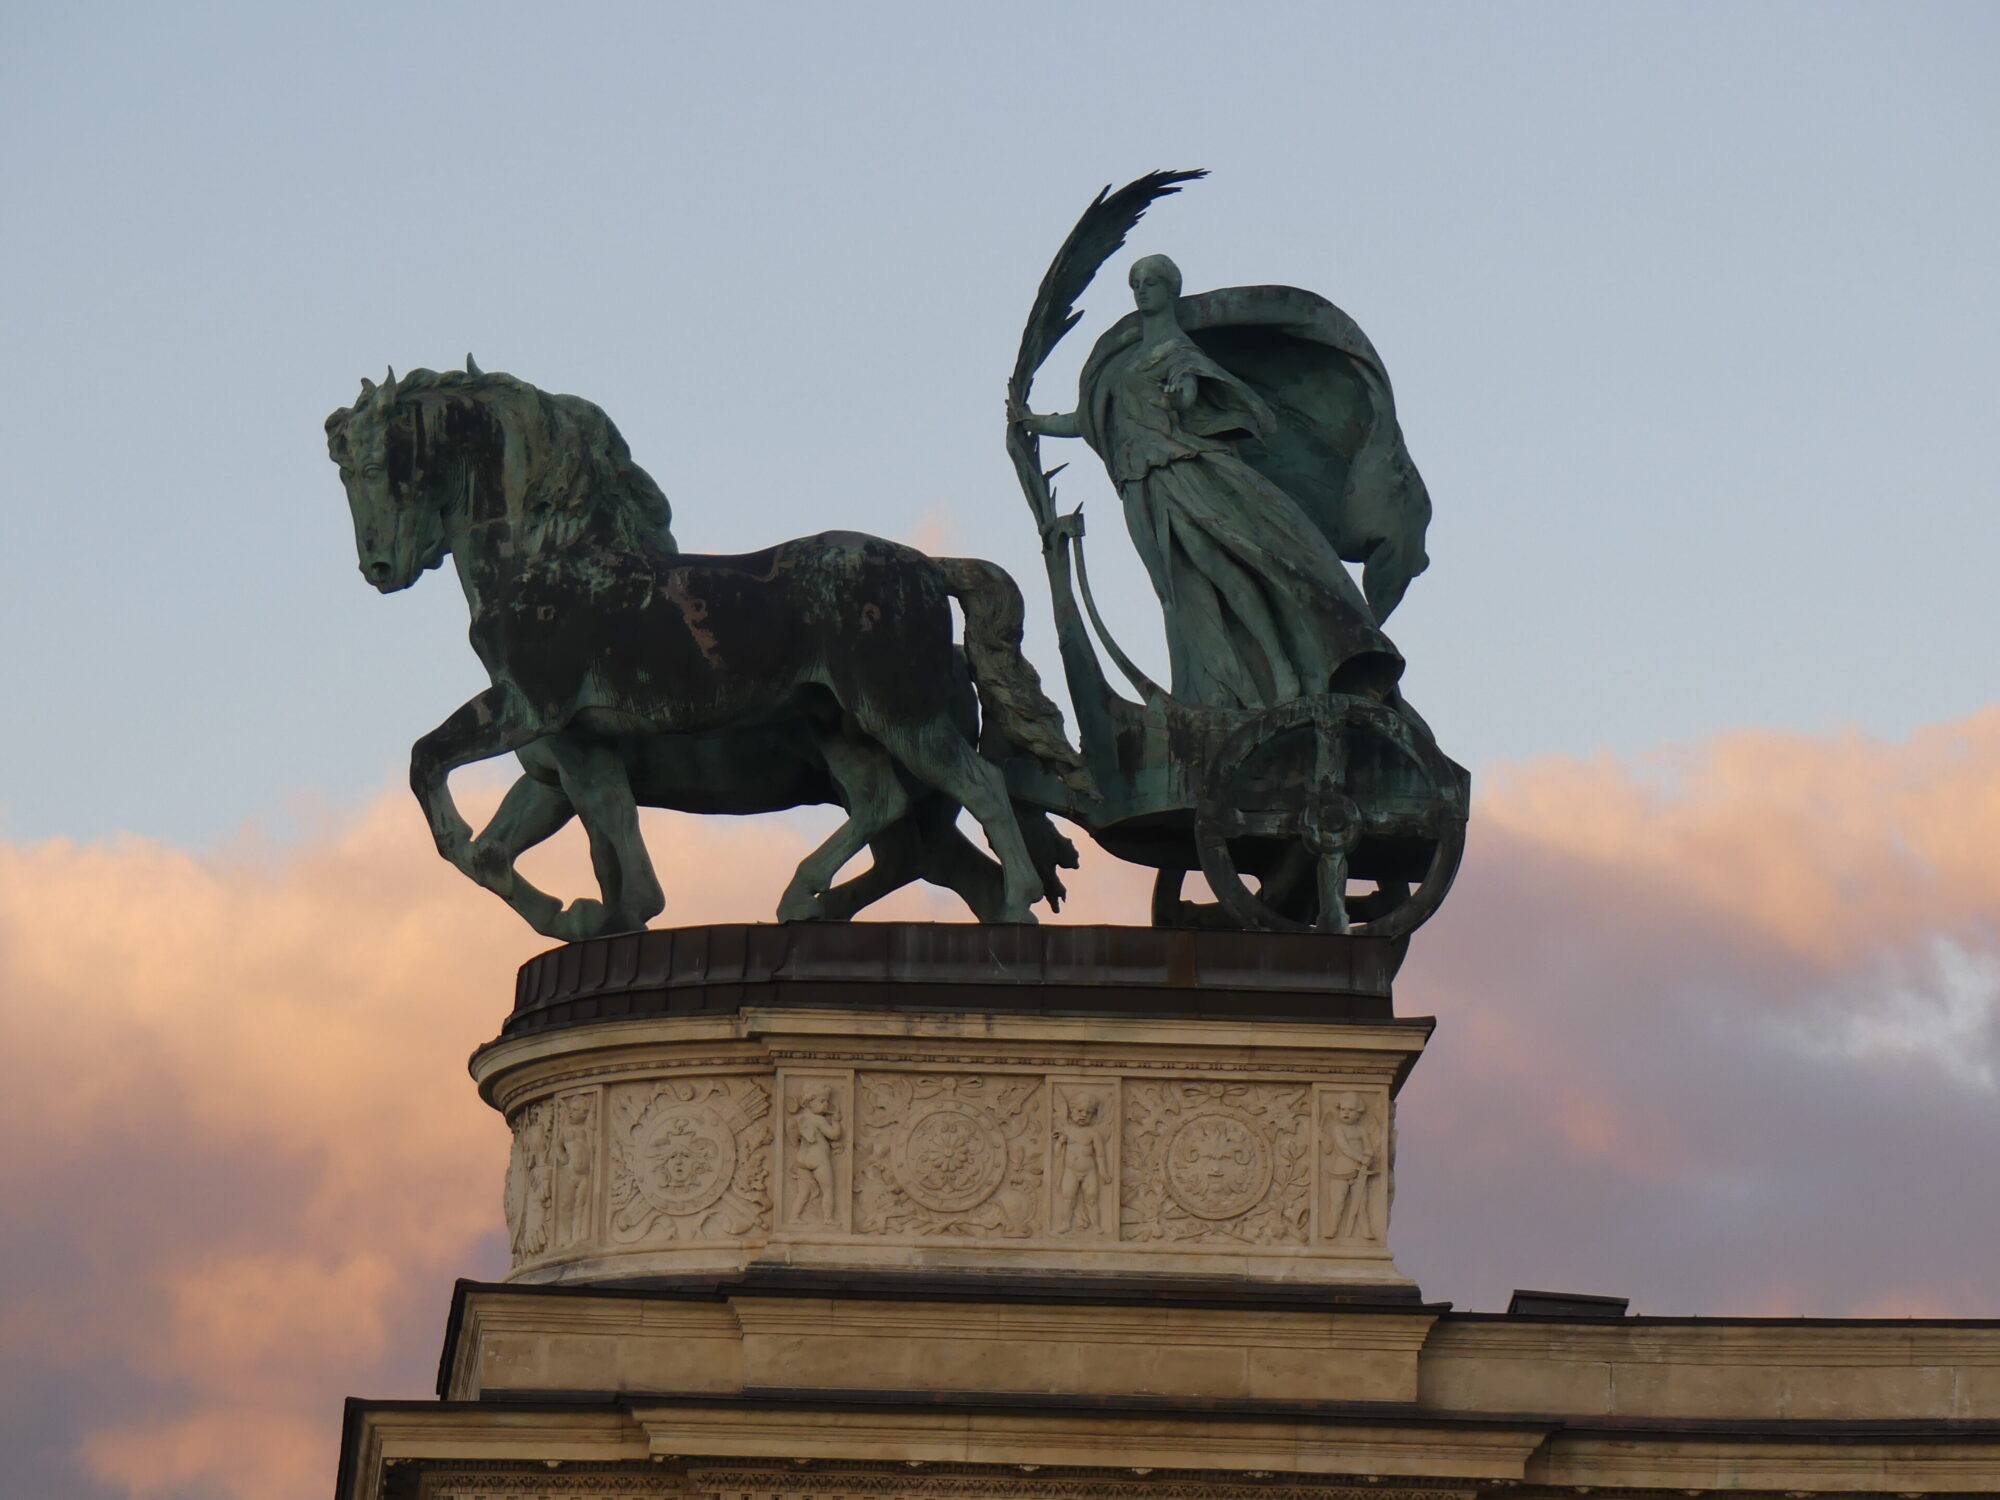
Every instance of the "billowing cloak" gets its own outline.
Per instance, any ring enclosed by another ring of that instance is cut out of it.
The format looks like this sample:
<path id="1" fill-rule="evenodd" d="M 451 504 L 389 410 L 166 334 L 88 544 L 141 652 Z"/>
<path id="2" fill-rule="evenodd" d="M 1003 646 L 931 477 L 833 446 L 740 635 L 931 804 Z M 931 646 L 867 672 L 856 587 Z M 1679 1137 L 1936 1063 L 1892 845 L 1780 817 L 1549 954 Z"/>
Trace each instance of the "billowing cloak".
<path id="1" fill-rule="evenodd" d="M 1423 544 L 1431 512 L 1429 497 L 1403 442 L 1387 374 L 1370 341 L 1352 319 L 1322 296 L 1284 285 L 1222 288 L 1178 299 L 1178 324 L 1207 356 L 1261 399 L 1272 420 L 1241 429 L 1232 444 L 1241 458 L 1292 497 L 1345 561 L 1362 564 L 1365 596 L 1378 622 L 1387 619 L 1413 578 L 1429 564 Z M 1084 438 L 1100 453 L 1105 452 L 1105 397 L 1099 377 L 1113 356 L 1139 339 L 1137 312 L 1126 315 L 1096 342 L 1082 372 L 1079 411 Z"/>

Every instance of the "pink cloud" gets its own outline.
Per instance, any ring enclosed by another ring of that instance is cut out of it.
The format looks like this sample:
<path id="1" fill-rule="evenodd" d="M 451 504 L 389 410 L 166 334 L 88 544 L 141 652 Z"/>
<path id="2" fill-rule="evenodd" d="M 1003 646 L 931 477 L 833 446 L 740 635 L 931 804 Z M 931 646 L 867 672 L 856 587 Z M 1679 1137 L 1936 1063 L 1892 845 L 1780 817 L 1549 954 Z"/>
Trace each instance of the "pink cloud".
<path id="1" fill-rule="evenodd" d="M 2000 912 L 2000 864 L 1991 855 L 2000 820 L 2000 706 L 1923 731 L 1892 745 L 1853 732 L 1827 737 L 1749 731 L 1627 762 L 1550 758 L 1492 775 L 1483 791 L 1481 814 L 1487 831 L 1516 835 L 1570 857 L 1650 880 L 1688 901 L 1753 924 L 1803 957 L 1834 967 L 1884 943 L 1906 942 L 1938 926 Z"/>
<path id="2" fill-rule="evenodd" d="M 1404 1095 L 1398 1255 L 1432 1295 L 1492 1308 L 1517 1284 L 1630 1293 L 1643 1311 L 1898 1315 L 1993 1314 L 1987 1250 L 2000 1236 L 1990 1171 L 2000 888 L 2000 709 L 1896 743 L 1745 733 L 1639 764 L 1547 760 L 1488 777 L 1460 890 L 1417 942 L 1398 989 L 1402 1011 L 1440 1015 L 1440 1033 Z M 472 1094 L 464 1057 L 498 1028 L 516 964 L 545 944 L 435 858 L 406 796 L 398 791 L 290 846 L 243 845 L 208 857 L 140 840 L 0 846 L 0 1039 L 17 1068 L 0 1104 L 5 1302 L 0 1310 L 0 1489 L 169 1499 L 318 1496 L 329 1482 L 340 1397 L 425 1393 L 452 1276 L 498 1274 L 503 1126 Z M 826 819 L 698 820 L 656 814 L 647 824 L 675 922 L 760 919 Z M 1086 850 L 1067 920 L 1143 920 L 1148 876 Z M 536 872 L 567 894 L 586 888 L 584 861 L 571 846 L 536 855 Z M 907 891 L 879 915 L 961 920 L 949 895 Z"/>

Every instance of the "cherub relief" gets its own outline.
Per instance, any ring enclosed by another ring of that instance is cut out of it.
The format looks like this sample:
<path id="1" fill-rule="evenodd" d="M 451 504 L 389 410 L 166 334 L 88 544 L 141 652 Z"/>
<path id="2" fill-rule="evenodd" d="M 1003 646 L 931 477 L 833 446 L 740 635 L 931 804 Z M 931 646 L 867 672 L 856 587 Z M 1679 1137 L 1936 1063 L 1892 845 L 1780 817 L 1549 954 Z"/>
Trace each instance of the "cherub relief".
<path id="1" fill-rule="evenodd" d="M 1328 1119 L 1324 1151 L 1324 1164 L 1328 1190 L 1328 1207 L 1322 1230 L 1331 1238 L 1372 1240 L 1381 1237 L 1375 1220 L 1372 1185 L 1382 1168 L 1376 1131 L 1365 1100 L 1358 1092 L 1348 1091 L 1334 1097 Z"/>
<path id="2" fill-rule="evenodd" d="M 800 1222 L 830 1223 L 835 1219 L 836 1181 L 834 1155 L 842 1146 L 842 1128 L 829 1083 L 810 1083 L 792 1103 L 789 1127 L 791 1141 L 790 1174 L 793 1185 L 793 1217 Z"/>
<path id="3" fill-rule="evenodd" d="M 1096 1229 L 1102 1188 L 1110 1176 L 1105 1144 L 1099 1122 L 1101 1102 L 1095 1095 L 1080 1094 L 1069 1097 L 1065 1110 L 1052 1126 L 1056 1159 L 1055 1197 L 1052 1228 L 1059 1234 Z"/>

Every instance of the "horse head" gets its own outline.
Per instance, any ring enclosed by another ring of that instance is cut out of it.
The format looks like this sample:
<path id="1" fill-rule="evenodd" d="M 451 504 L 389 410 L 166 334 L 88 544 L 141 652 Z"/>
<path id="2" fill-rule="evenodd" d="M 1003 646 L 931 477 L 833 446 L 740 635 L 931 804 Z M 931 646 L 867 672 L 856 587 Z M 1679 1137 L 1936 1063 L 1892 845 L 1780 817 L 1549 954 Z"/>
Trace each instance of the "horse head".
<path id="1" fill-rule="evenodd" d="M 414 402 L 404 401 L 392 368 L 382 386 L 363 379 L 361 395 L 352 408 L 341 408 L 328 417 L 326 427 L 330 456 L 339 468 L 353 520 L 360 572 L 381 593 L 395 592 L 408 587 L 424 572 L 440 564 L 449 548 L 444 507 L 427 494 L 426 476 L 421 472 L 422 416 Z"/>

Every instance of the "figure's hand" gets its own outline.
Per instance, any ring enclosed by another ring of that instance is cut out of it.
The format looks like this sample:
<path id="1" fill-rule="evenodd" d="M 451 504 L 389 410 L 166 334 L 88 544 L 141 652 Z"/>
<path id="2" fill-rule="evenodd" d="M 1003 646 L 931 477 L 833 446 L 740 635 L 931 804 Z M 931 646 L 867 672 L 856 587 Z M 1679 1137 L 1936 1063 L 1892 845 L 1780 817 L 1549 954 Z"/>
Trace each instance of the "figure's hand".
<path id="1" fill-rule="evenodd" d="M 1044 419 L 1031 412 L 1028 408 L 1010 400 L 1007 406 L 1007 417 L 1010 424 L 1021 428 L 1025 434 L 1038 435 L 1043 431 L 1040 424 Z"/>

